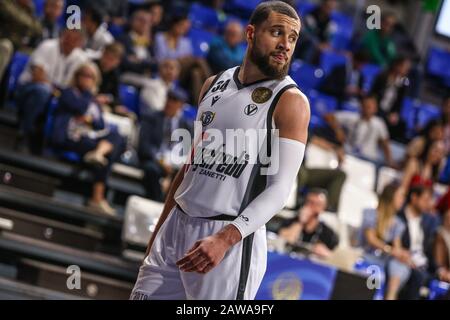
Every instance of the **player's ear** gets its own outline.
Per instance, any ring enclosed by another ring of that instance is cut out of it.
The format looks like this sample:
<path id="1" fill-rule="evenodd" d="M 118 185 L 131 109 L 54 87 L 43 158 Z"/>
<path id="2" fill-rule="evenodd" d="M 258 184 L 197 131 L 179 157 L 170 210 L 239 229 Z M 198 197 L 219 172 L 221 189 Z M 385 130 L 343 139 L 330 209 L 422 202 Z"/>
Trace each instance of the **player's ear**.
<path id="1" fill-rule="evenodd" d="M 248 25 L 247 26 L 245 31 L 246 37 L 246 41 L 251 43 L 253 40 L 255 32 L 255 26 L 250 24 Z"/>

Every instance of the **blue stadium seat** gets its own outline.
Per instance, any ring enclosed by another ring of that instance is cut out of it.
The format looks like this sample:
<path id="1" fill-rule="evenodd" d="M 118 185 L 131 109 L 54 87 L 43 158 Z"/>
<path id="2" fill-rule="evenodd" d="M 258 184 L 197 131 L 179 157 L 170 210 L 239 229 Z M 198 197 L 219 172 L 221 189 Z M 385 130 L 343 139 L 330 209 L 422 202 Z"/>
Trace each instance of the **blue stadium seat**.
<path id="1" fill-rule="evenodd" d="M 44 9 L 45 3 L 46 0 L 33 0 L 34 5 L 35 9 L 35 13 L 38 18 L 42 17 L 44 13 Z"/>
<path id="2" fill-rule="evenodd" d="M 115 25 L 117 24 L 110 23 L 108 26 L 108 30 L 113 36 L 116 39 L 120 38 L 123 34 L 124 34 L 125 30 L 123 26 Z"/>
<path id="3" fill-rule="evenodd" d="M 420 107 L 418 115 L 418 123 L 419 128 L 423 128 L 424 127 L 432 120 L 437 118 L 441 116 L 441 109 L 437 106 L 430 104 L 422 104 Z"/>
<path id="4" fill-rule="evenodd" d="M 297 4 L 297 11 L 299 12 L 301 17 L 302 17 L 308 14 L 314 10 L 317 6 L 315 3 L 312 3 L 304 1 L 299 1 L 301 2 Z"/>
<path id="5" fill-rule="evenodd" d="M 291 66 L 290 74 L 294 81 L 298 84 L 302 91 L 306 92 L 312 89 L 316 89 L 320 83 L 324 76 L 323 70 L 300 60 L 294 60 Z"/>
<path id="6" fill-rule="evenodd" d="M 16 89 L 19 77 L 24 70 L 29 60 L 29 55 L 20 52 L 16 52 L 13 57 L 11 61 L 10 68 L 10 73 L 8 87 L 9 92 L 13 92 Z"/>
<path id="7" fill-rule="evenodd" d="M 262 0 L 226 0 L 225 3 L 224 9 L 228 12 L 233 12 L 244 18 L 249 18 L 254 9 Z"/>
<path id="8" fill-rule="evenodd" d="M 340 109 L 340 110 L 353 112 L 358 113 L 360 112 L 360 105 L 358 101 L 352 101 L 348 100 L 350 101 L 345 101 L 341 104 Z"/>
<path id="9" fill-rule="evenodd" d="M 190 121 L 194 121 L 196 119 L 197 113 L 197 109 L 191 105 L 187 104 L 182 108 L 183 116 L 184 118 Z"/>
<path id="10" fill-rule="evenodd" d="M 139 109 L 139 92 L 135 87 L 128 85 L 120 84 L 119 89 L 119 95 L 122 102 L 124 106 L 125 106 L 131 111 L 137 114 L 138 115 L 140 114 Z"/>
<path id="11" fill-rule="evenodd" d="M 347 64 L 347 57 L 341 54 L 335 52 L 331 50 L 327 50 L 322 52 L 320 61 L 320 65 L 325 74 L 326 75 L 327 75 L 331 72 L 334 67 Z"/>
<path id="12" fill-rule="evenodd" d="M 333 112 L 337 110 L 337 106 L 338 104 L 336 98 L 320 93 L 315 90 L 311 90 L 307 95 L 309 99 L 311 110 L 311 114 L 322 118 L 325 114 Z"/>
<path id="13" fill-rule="evenodd" d="M 202 5 L 197 3 L 193 3 L 190 8 L 189 17 L 192 23 L 192 28 L 203 29 L 217 29 L 219 25 L 219 18 L 217 13 L 214 9 Z"/>
<path id="14" fill-rule="evenodd" d="M 429 297 L 430 300 L 434 300 L 439 298 L 441 296 L 445 295 L 450 289 L 450 284 L 448 283 L 436 280 L 432 280 L 429 287 L 430 292 Z"/>
<path id="15" fill-rule="evenodd" d="M 362 69 L 362 73 L 364 77 L 363 91 L 364 90 L 369 92 L 371 88 L 374 80 L 378 74 L 382 71 L 381 67 L 375 64 L 366 63 Z"/>
<path id="16" fill-rule="evenodd" d="M 428 72 L 432 75 L 440 77 L 444 79 L 450 79 L 450 52 L 440 48 L 436 47 L 431 47 L 428 56 Z"/>
<path id="17" fill-rule="evenodd" d="M 420 101 L 417 99 L 412 99 L 408 97 L 406 97 L 403 102 L 402 108 L 400 114 L 401 119 L 405 121 L 407 129 L 407 137 L 412 137 L 416 131 L 416 127 L 420 106 Z"/>
<path id="18" fill-rule="evenodd" d="M 332 17 L 331 18 L 333 22 L 337 25 L 337 30 L 333 35 L 331 41 L 333 48 L 343 50 L 349 49 L 349 48 L 353 34 L 353 18 L 345 14 L 336 11 L 332 13 Z"/>
<path id="19" fill-rule="evenodd" d="M 208 31 L 202 29 L 192 28 L 191 29 L 188 35 L 192 42 L 193 49 L 194 53 L 195 56 L 200 57 L 205 57 L 207 54 L 209 50 L 209 45 L 215 36 L 215 34 Z"/>

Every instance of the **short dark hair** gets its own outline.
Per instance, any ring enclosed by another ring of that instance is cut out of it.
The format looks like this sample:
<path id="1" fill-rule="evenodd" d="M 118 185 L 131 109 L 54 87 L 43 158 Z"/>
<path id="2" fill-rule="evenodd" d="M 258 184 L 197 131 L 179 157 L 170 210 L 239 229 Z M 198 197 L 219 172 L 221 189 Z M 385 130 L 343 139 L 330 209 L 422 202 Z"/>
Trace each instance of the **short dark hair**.
<path id="1" fill-rule="evenodd" d="M 274 12 L 285 15 L 296 20 L 300 20 L 300 19 L 296 11 L 292 6 L 285 2 L 276 0 L 272 0 L 270 1 L 266 1 L 259 4 L 255 9 L 250 17 L 249 24 L 256 26 L 260 25 L 264 21 L 268 18 L 271 12 Z"/>
<path id="2" fill-rule="evenodd" d="M 423 184 L 419 184 L 411 187 L 408 194 L 407 200 L 408 204 L 412 199 L 412 196 L 415 195 L 418 197 L 422 196 L 423 194 L 428 192 L 432 194 L 432 188 L 429 186 Z"/>
<path id="3" fill-rule="evenodd" d="M 95 5 L 92 5 L 85 9 L 85 10 L 84 14 L 88 16 L 95 24 L 99 26 L 100 25 L 104 22 L 104 14 L 102 10 Z"/>

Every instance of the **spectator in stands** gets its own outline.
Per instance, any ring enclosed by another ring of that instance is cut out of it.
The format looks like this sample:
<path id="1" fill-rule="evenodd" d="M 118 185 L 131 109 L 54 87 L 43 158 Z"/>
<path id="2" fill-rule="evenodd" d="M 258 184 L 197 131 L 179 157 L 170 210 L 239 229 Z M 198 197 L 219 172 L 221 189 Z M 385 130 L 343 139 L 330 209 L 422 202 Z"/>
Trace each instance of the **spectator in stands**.
<path id="1" fill-rule="evenodd" d="M 190 29 L 191 23 L 187 16 L 174 16 L 170 24 L 170 28 L 167 32 L 163 32 L 156 34 L 155 41 L 155 57 L 159 60 L 170 58 L 171 59 L 178 59 L 181 66 L 181 71 L 180 80 L 183 87 L 189 88 L 192 104 L 197 105 L 199 94 L 204 82 L 211 74 L 210 68 L 204 59 L 193 56 L 193 50 L 191 40 L 185 36 Z"/>
<path id="2" fill-rule="evenodd" d="M 445 195 L 438 201 L 437 207 L 442 217 L 442 224 L 439 228 L 437 232 L 436 239 L 434 246 L 434 257 L 436 264 L 436 272 L 437 278 L 441 281 L 450 282 L 450 188 Z"/>
<path id="3" fill-rule="evenodd" d="M 361 71 L 364 65 L 367 61 L 367 54 L 363 51 L 359 51 L 352 55 L 351 59 L 347 64 L 334 67 L 328 76 L 321 82 L 319 90 L 324 93 L 336 97 L 341 103 L 347 100 L 354 99 L 360 99 L 364 93 L 363 89 L 364 77 Z"/>
<path id="4" fill-rule="evenodd" d="M 61 17 L 63 13 L 64 7 L 64 0 L 46 0 L 44 8 L 44 15 L 41 20 L 41 24 L 43 28 L 43 30 L 40 41 L 50 39 L 54 39 L 58 38 L 61 28 L 58 21 Z"/>
<path id="5" fill-rule="evenodd" d="M 297 217 L 286 221 L 281 227 L 278 233 L 290 245 L 294 248 L 299 247 L 306 247 L 315 255 L 325 258 L 330 256 L 332 252 L 338 245 L 339 239 L 335 232 L 319 219 L 320 214 L 323 213 L 327 206 L 327 196 L 326 191 L 319 189 L 311 189 L 307 196 L 304 205 L 299 209 Z"/>
<path id="6" fill-rule="evenodd" d="M 402 180 L 402 185 L 405 190 L 418 185 L 424 185 L 432 189 L 434 183 L 438 181 L 444 162 L 445 152 L 443 140 L 438 140 L 436 141 L 426 144 L 423 150 L 417 158 L 410 158 L 406 164 Z"/>
<path id="7" fill-rule="evenodd" d="M 164 201 L 164 195 L 167 191 L 170 183 L 179 168 L 176 164 L 171 163 L 171 159 L 170 155 L 175 143 L 171 141 L 171 135 L 174 130 L 182 128 L 188 130 L 192 135 L 192 128 L 191 123 L 182 118 L 181 108 L 187 99 L 187 95 L 182 89 L 173 89 L 168 92 L 167 99 L 164 110 L 146 114 L 141 118 L 141 127 L 139 139 L 138 155 L 145 173 L 143 182 L 146 189 L 147 197 L 156 201 Z M 163 178 L 162 185 L 159 181 Z"/>
<path id="8" fill-rule="evenodd" d="M 29 144 L 31 153 L 40 153 L 42 137 L 39 131 L 40 125 L 43 120 L 42 115 L 54 89 L 61 89 L 68 86 L 77 68 L 88 60 L 81 48 L 83 41 L 83 36 L 80 30 L 73 30 L 65 29 L 61 34 L 60 39 L 51 39 L 43 41 L 30 57 L 30 61 L 20 77 L 19 81 L 20 85 L 16 93 L 16 100 L 19 113 L 19 120 L 21 131 L 24 136 L 25 144 Z"/>
<path id="9" fill-rule="evenodd" d="M 363 219 L 360 236 L 361 244 L 364 250 L 364 260 L 370 263 L 383 268 L 388 275 L 388 280 L 385 295 L 385 300 L 396 300 L 400 290 L 405 284 L 409 278 L 411 271 L 411 258 L 409 252 L 402 247 L 401 237 L 405 229 L 403 221 L 397 216 L 397 212 L 401 209 L 405 200 L 405 193 L 398 182 L 394 181 L 386 186 L 380 195 L 377 209 L 365 209 L 363 212 Z"/>
<path id="10" fill-rule="evenodd" d="M 241 64 L 245 53 L 245 48 L 241 45 L 244 38 L 243 28 L 240 22 L 232 21 L 227 24 L 225 30 L 223 37 L 217 37 L 211 42 L 209 51 L 207 56 L 207 60 L 214 73 L 218 73 L 225 70 Z"/>
<path id="11" fill-rule="evenodd" d="M 362 48 L 368 52 L 370 56 L 371 62 L 379 65 L 382 67 L 387 67 L 393 60 L 397 54 L 396 46 L 391 36 L 397 21 L 395 14 L 387 12 L 389 13 L 383 13 L 381 20 L 381 29 L 376 29 L 370 30 L 362 37 L 361 44 Z"/>
<path id="12" fill-rule="evenodd" d="M 386 71 L 378 75 L 374 81 L 370 92 L 377 97 L 379 106 L 378 115 L 384 119 L 388 127 L 391 138 L 402 143 L 406 142 L 405 132 L 406 130 L 406 123 L 401 119 L 400 114 L 404 99 L 407 93 L 409 86 L 409 80 L 407 77 L 411 68 L 411 62 L 408 58 L 402 57 L 397 57 L 392 62 Z"/>
<path id="13" fill-rule="evenodd" d="M 159 76 L 154 79 L 148 79 L 145 83 L 145 85 L 141 91 L 141 95 L 142 107 L 141 114 L 148 113 L 154 111 L 159 111 L 163 110 L 166 104 L 167 94 L 169 90 L 177 86 L 178 79 L 180 72 L 180 66 L 178 60 L 174 59 L 164 59 L 159 64 Z"/>
<path id="14" fill-rule="evenodd" d="M 315 188 L 326 189 L 328 196 L 327 207 L 327 211 L 333 212 L 337 212 L 339 205 L 339 201 L 343 185 L 346 179 L 346 173 L 339 169 L 317 168 L 308 168 L 304 162 L 297 177 L 298 185 L 298 191 L 309 190 Z"/>
<path id="15" fill-rule="evenodd" d="M 109 5 L 106 11 L 107 16 L 106 18 L 109 23 L 119 26 L 123 26 L 127 23 L 128 13 L 128 0 L 109 0 Z"/>
<path id="16" fill-rule="evenodd" d="M 42 29 L 34 14 L 34 8 L 32 0 L 5 0 L 0 2 L 0 82 L 1 86 L 0 91 L 0 106 L 3 106 L 6 99 L 6 90 L 8 75 L 6 70 L 15 51 L 20 51 L 27 52 L 31 50 L 31 38 L 35 37 L 41 34 Z"/>
<path id="17" fill-rule="evenodd" d="M 94 176 L 94 182 L 92 196 L 88 203 L 90 208 L 108 215 L 115 215 L 115 211 L 108 203 L 105 198 L 105 182 L 110 171 L 111 165 L 118 160 L 125 147 L 125 142 L 115 129 L 105 126 L 101 109 L 94 99 L 100 79 L 99 71 L 95 64 L 89 62 L 79 67 L 74 74 L 72 86 L 63 90 L 59 99 L 59 105 L 55 112 L 53 128 L 51 139 L 52 145 L 56 148 L 65 151 L 73 151 L 82 156 L 84 162 L 93 166 Z"/>
<path id="18" fill-rule="evenodd" d="M 88 55 L 92 59 L 99 59 L 105 46 L 110 44 L 114 42 L 114 39 L 107 29 L 107 25 L 104 21 L 104 17 L 102 12 L 94 7 L 92 7 L 85 10 L 82 14 L 82 26 L 85 32 L 87 37 L 86 44 L 84 48 Z"/>
<path id="19" fill-rule="evenodd" d="M 34 4 L 32 0 L 2 0 L 0 3 L 0 39 L 8 39 L 13 45 L 15 51 L 29 52 L 31 49 L 31 39 L 42 34 L 42 27 L 35 14 Z"/>
<path id="20" fill-rule="evenodd" d="M 334 150 L 340 146 L 344 146 L 347 151 L 351 153 L 377 163 L 381 162 L 378 150 L 380 144 L 384 154 L 384 162 L 390 166 L 395 166 L 391 154 L 389 142 L 389 134 L 383 120 L 376 116 L 377 108 L 377 102 L 375 97 L 371 96 L 364 96 L 361 102 L 362 107 L 361 114 L 348 111 L 339 111 L 334 113 L 326 114 L 325 119 L 332 131 L 326 130 L 318 135 L 323 137 L 332 144 L 330 149 Z"/>
<path id="21" fill-rule="evenodd" d="M 418 158 L 423 152 L 426 146 L 431 144 L 436 141 L 443 140 L 444 136 L 444 124 L 442 119 L 438 118 L 430 121 L 421 131 L 418 136 L 417 136 L 408 144 L 406 152 L 406 161 L 410 158 Z"/>
<path id="22" fill-rule="evenodd" d="M 120 76 L 119 71 L 119 66 L 124 53 L 124 48 L 119 42 L 115 42 L 106 46 L 100 59 L 95 61 L 100 71 L 102 80 L 98 92 L 96 99 L 99 104 L 103 106 L 108 106 L 114 113 L 122 115 L 128 115 L 128 109 L 122 105 L 119 95 L 119 80 Z"/>
<path id="23" fill-rule="evenodd" d="M 164 8 L 161 2 L 159 1 L 155 1 L 151 3 L 149 7 L 149 11 L 152 17 L 152 28 L 153 32 L 152 35 L 154 35 L 158 32 L 162 31 L 162 26 L 161 26 L 164 15 Z"/>
<path id="24" fill-rule="evenodd" d="M 432 211 L 432 189 L 423 185 L 418 185 L 410 189 L 406 206 L 399 212 L 399 216 L 402 220 L 406 227 L 402 237 L 402 247 L 408 250 L 411 256 L 412 268 L 410 277 L 399 295 L 399 299 L 406 299 L 411 300 L 420 298 L 420 288 L 428 282 L 435 271 L 435 263 L 433 257 L 433 249 L 438 223 L 436 217 L 427 213 Z"/>
<path id="25" fill-rule="evenodd" d="M 300 58 L 314 64 L 317 63 L 321 52 L 325 50 L 329 50 L 331 46 L 330 41 L 332 35 L 336 29 L 336 25 L 331 19 L 331 14 L 335 9 L 338 2 L 334 0 L 322 0 L 319 6 L 303 18 L 303 24 L 301 38 L 302 36 L 302 44 L 298 46 L 296 55 Z"/>
<path id="26" fill-rule="evenodd" d="M 126 51 L 122 66 L 123 71 L 131 73 L 131 75 L 127 75 L 126 81 L 138 85 L 142 82 L 142 76 L 147 77 L 150 75 L 155 65 L 152 52 L 152 32 L 151 27 L 152 21 L 152 17 L 150 13 L 144 10 L 136 10 L 131 18 L 130 31 L 122 37 L 121 41 L 124 46 Z"/>

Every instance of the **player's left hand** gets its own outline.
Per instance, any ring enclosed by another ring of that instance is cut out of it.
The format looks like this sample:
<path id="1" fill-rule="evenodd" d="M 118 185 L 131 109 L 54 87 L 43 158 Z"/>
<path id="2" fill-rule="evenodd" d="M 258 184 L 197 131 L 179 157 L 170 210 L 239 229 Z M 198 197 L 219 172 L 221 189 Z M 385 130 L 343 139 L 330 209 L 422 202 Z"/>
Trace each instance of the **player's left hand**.
<path id="1" fill-rule="evenodd" d="M 196 272 L 204 274 L 208 272 L 220 263 L 223 259 L 227 250 L 229 249 L 230 245 L 220 237 L 216 235 L 212 235 L 196 242 L 192 248 L 187 253 L 184 258 L 183 258 L 176 263 L 182 272 Z"/>

